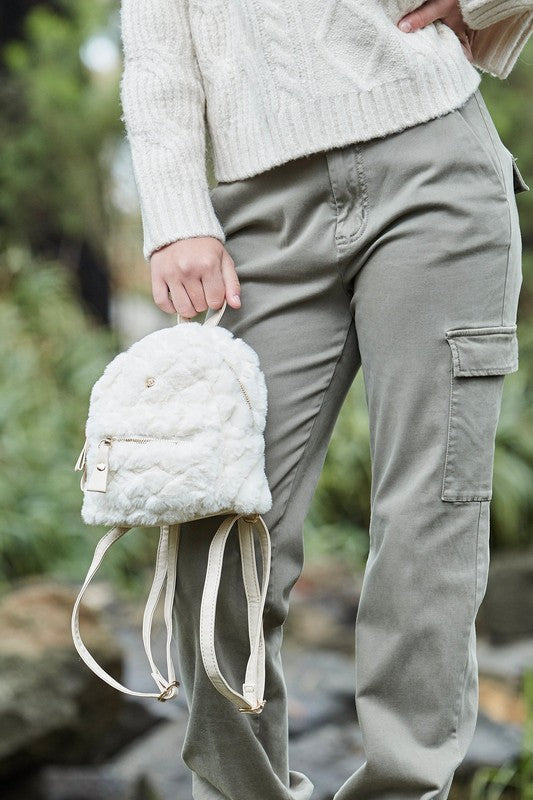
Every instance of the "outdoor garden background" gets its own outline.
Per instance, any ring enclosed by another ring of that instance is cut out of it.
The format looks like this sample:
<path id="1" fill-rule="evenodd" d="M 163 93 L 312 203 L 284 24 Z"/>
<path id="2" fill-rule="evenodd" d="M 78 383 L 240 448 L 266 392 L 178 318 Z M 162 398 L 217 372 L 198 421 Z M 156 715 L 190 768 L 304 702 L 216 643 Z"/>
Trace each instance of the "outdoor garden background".
<path id="1" fill-rule="evenodd" d="M 121 55 L 118 0 L 21 1 L 0 6 L 0 664 L 0 786 L 4 800 L 190 800 L 190 778 L 179 757 L 187 716 L 185 702 L 157 704 L 129 700 L 100 682 L 81 662 L 70 641 L 71 604 L 102 530 L 86 527 L 80 518 L 81 492 L 73 465 L 82 446 L 89 391 L 110 358 L 150 330 L 174 323 L 152 303 L 148 266 L 143 259 L 139 209 L 119 101 Z M 520 370 L 507 376 L 496 445 L 491 523 L 492 556 L 488 588 L 477 621 L 480 680 L 480 711 L 474 743 L 452 786 L 451 799 L 533 798 L 533 207 L 533 191 L 517 195 L 522 226 L 524 278 L 518 316 Z M 306 771 L 316 784 L 316 800 L 327 800 L 364 758 L 355 716 L 353 627 L 368 544 L 370 473 L 367 418 L 362 381 L 358 375 L 341 413 L 306 526 L 306 567 L 295 588 L 285 633 L 284 654 L 289 689 L 292 768 Z M 140 616 L 151 577 L 155 540 L 152 532 L 136 531 L 116 546 L 83 614 L 84 633 L 109 668 L 140 688 L 150 689 L 140 637 Z M 504 142 L 513 153 L 526 182 L 533 186 L 533 40 L 505 82 L 485 75 L 480 87 Z"/>

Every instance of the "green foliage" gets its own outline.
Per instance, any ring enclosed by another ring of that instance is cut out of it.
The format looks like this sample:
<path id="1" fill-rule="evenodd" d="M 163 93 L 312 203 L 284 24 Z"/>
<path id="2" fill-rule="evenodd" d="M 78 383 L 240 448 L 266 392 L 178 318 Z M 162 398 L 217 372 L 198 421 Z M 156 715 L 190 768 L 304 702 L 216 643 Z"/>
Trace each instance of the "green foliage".
<path id="1" fill-rule="evenodd" d="M 498 767 L 484 767 L 477 770 L 472 781 L 470 791 L 470 800 L 500 800 L 501 796 L 511 797 L 515 800 L 533 800 L 533 669 L 528 669 L 523 675 L 523 691 L 526 708 L 526 718 L 523 729 L 522 746 L 520 755 L 515 761 L 506 763 Z"/>
<path id="2" fill-rule="evenodd" d="M 531 132 L 533 128 L 533 104 L 530 99 L 533 88 L 533 37 L 524 48 L 515 66 L 505 82 L 484 74 L 480 88 L 503 143 L 517 159 L 517 164 L 531 191 L 522 193 L 517 196 L 524 249 L 524 281 L 521 293 L 519 311 L 519 319 L 531 319 L 533 315 L 533 149 L 531 145 Z"/>
<path id="3" fill-rule="evenodd" d="M 64 2 L 65 12 L 63 16 L 45 6 L 37 6 L 27 15 L 24 40 L 9 42 L 1 53 L 5 71 L 0 82 L 0 102 L 4 110 L 0 120 L 0 249 L 12 244 L 30 245 L 36 251 L 47 252 L 49 243 L 69 239 L 90 238 L 95 248 L 103 252 L 113 210 L 108 198 L 109 166 L 104 156 L 106 142 L 110 151 L 123 132 L 120 119 L 117 80 L 96 80 L 84 66 L 80 58 L 80 47 L 88 35 L 108 21 L 110 9 L 109 2 L 95 3 L 90 0 L 77 0 L 76 4 Z"/>
<path id="4" fill-rule="evenodd" d="M 25 251 L 12 249 L 0 261 L 0 430 L 0 581 L 5 583 L 28 574 L 48 573 L 66 575 L 79 580 L 86 571 L 96 539 L 104 531 L 86 526 L 80 516 L 82 494 L 79 485 L 79 473 L 74 473 L 73 467 L 84 440 L 84 429 L 91 386 L 117 351 L 116 342 L 110 334 L 94 326 L 80 309 L 65 272 L 58 264 L 35 261 Z M 109 561 L 109 572 L 124 578 L 133 577 L 141 567 L 148 543 L 141 534 L 119 546 Z"/>
<path id="5" fill-rule="evenodd" d="M 305 531 L 305 541 L 308 554 L 313 557 L 323 554 L 335 554 L 351 560 L 355 567 L 362 567 L 366 558 L 368 547 L 368 529 L 370 518 L 370 502 L 371 471 L 368 429 L 368 416 L 361 373 L 359 374 L 349 391 L 333 432 L 325 462 L 306 522 Z"/>

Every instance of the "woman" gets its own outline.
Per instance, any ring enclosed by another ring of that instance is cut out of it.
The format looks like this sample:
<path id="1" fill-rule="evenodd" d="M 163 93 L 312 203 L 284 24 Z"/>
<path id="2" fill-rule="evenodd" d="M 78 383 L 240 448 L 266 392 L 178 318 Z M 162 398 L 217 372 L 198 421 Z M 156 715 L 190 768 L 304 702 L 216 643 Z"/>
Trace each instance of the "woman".
<path id="1" fill-rule="evenodd" d="M 510 152 L 501 141 L 479 91 L 480 69 L 507 78 L 533 27 L 533 2 L 522 0 L 430 0 L 422 5 L 404 0 L 290 0 L 122 0 L 122 30 L 125 58 L 121 97 L 142 209 L 145 259 L 150 262 L 154 300 L 162 310 L 187 316 L 229 303 L 221 322 L 257 350 L 267 383 L 266 467 L 274 505 L 265 518 L 273 539 L 273 562 L 264 621 L 267 654 L 266 705 L 261 715 L 238 714 L 211 685 L 202 667 L 198 639 L 198 616 L 207 549 L 218 519 L 195 521 L 182 537 L 176 604 L 181 675 L 191 713 L 182 756 L 192 771 L 194 800 L 308 800 L 313 789 L 309 779 L 288 766 L 286 692 L 279 651 L 291 590 L 303 567 L 302 529 L 338 412 L 357 371 L 362 367 L 369 413 L 372 466 L 370 549 L 358 610 L 356 630 L 356 704 L 367 760 L 337 791 L 334 800 L 447 798 L 454 772 L 472 739 L 477 713 L 477 672 L 474 622 L 487 582 L 493 450 L 504 376 L 518 368 L 516 316 L 521 280 L 521 242 L 515 192 L 527 190 Z M 246 623 L 236 542 L 225 566 L 218 621 L 224 636 L 221 668 L 237 684 L 246 663 Z M 205 168 L 205 127 L 209 130 L 218 185 L 209 191 Z"/>

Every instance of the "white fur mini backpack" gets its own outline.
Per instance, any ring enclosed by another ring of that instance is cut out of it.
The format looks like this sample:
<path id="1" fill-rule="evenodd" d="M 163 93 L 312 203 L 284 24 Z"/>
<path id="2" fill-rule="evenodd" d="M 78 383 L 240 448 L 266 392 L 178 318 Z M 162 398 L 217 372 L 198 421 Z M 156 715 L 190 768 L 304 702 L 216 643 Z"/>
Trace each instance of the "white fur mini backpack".
<path id="1" fill-rule="evenodd" d="M 256 351 L 218 323 L 226 307 L 225 301 L 221 309 L 201 323 L 179 317 L 177 325 L 149 334 L 115 357 L 92 388 L 85 431 L 87 439 L 74 469 L 82 471 L 81 486 L 84 494 L 81 515 L 86 524 L 114 526 L 97 544 L 91 566 L 72 610 L 72 636 L 80 657 L 102 679 L 123 693 L 166 700 L 176 696 L 179 686 L 171 656 L 173 611 L 179 541 L 181 523 L 226 513 L 210 544 L 200 615 L 200 640 L 203 665 L 214 687 L 244 712 L 259 714 L 264 706 L 265 658 L 262 619 L 269 577 L 271 548 L 269 533 L 261 514 L 271 509 L 272 499 L 265 472 L 264 441 L 267 407 L 267 389 Z M 89 653 L 79 634 L 79 608 L 83 595 L 109 547 L 135 526 L 157 526 L 160 530 L 154 578 L 143 616 L 143 642 L 158 692 L 150 693 L 130 690 L 108 675 Z M 230 687 L 220 672 L 215 651 L 215 623 L 217 598 L 226 541 L 235 523 L 238 533 L 248 617 L 250 655 L 241 694 Z M 167 678 L 156 668 L 151 651 L 151 629 L 156 605 L 165 586 L 164 613 L 167 632 L 166 648 Z M 262 565 L 262 583 L 257 574 L 254 532 L 258 535 Z"/>

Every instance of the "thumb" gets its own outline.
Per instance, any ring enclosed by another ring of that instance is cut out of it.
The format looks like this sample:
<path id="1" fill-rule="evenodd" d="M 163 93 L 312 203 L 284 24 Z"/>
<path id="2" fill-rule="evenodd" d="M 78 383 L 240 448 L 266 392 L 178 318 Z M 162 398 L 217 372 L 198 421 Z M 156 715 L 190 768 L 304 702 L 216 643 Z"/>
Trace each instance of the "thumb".
<path id="1" fill-rule="evenodd" d="M 426 0 L 416 9 L 410 12 L 399 21 L 398 26 L 402 31 L 407 33 L 424 27 L 449 13 L 450 9 L 450 0 Z"/>
<path id="2" fill-rule="evenodd" d="M 234 308 L 238 308 L 241 306 L 240 293 L 240 282 L 236 271 L 234 261 L 225 249 L 224 251 L 221 264 L 221 270 L 226 292 L 226 299 L 229 305 Z"/>

